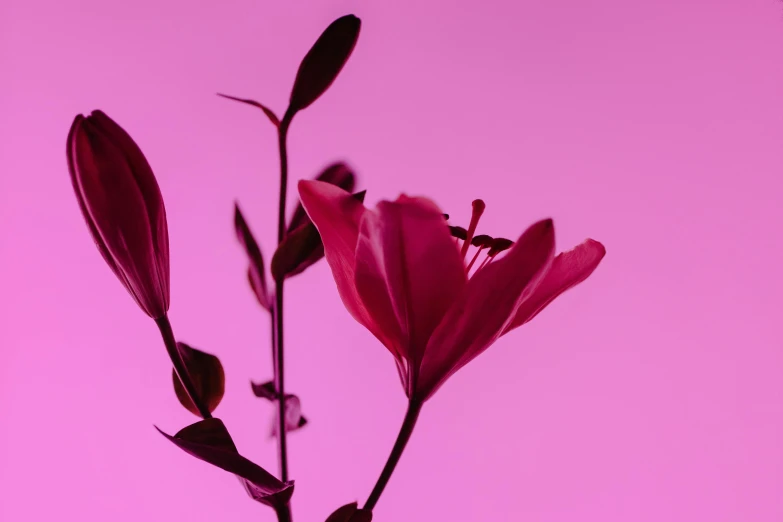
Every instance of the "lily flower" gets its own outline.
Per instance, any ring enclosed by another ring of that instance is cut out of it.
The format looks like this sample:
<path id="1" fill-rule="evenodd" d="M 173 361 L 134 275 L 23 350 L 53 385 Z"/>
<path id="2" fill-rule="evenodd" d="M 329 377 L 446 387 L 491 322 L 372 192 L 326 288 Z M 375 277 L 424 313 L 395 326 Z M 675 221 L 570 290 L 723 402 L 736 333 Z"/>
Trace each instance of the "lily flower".
<path id="1" fill-rule="evenodd" d="M 368 209 L 347 192 L 327 183 L 303 180 L 299 184 L 301 201 L 324 241 L 325 255 L 344 305 L 354 318 L 371 332 L 394 356 L 405 392 L 411 401 L 420 404 L 430 398 L 449 377 L 489 347 L 501 336 L 531 320 L 559 295 L 586 279 L 595 269 L 605 254 L 604 245 L 591 239 L 555 256 L 554 226 L 551 219 L 542 220 L 529 227 L 516 241 L 475 234 L 485 203 L 480 200 L 473 201 L 473 213 L 469 228 L 449 227 L 441 210 L 428 198 L 401 195 L 394 201 L 381 201 L 375 210 Z M 468 260 L 470 246 L 476 246 L 477 252 Z M 485 256 L 481 264 L 475 265 L 482 252 Z"/>

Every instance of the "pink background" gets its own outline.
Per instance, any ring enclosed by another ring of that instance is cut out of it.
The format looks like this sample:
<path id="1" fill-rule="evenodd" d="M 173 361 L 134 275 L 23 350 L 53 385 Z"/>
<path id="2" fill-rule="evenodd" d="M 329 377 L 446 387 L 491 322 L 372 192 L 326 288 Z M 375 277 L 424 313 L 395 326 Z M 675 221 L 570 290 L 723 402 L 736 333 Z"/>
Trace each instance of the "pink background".
<path id="1" fill-rule="evenodd" d="M 249 500 L 233 478 L 187 456 L 154 432 L 153 423 L 172 433 L 196 419 L 174 400 L 166 356 L 156 330 L 108 270 L 90 240 L 69 185 L 63 144 L 73 115 L 100 107 L 129 130 L 149 157 L 166 198 L 172 247 L 172 321 L 180 339 L 221 356 L 228 378 L 226 398 L 218 410 L 243 453 L 275 471 L 275 445 L 268 437 L 271 406 L 250 396 L 248 380 L 271 377 L 267 321 L 245 285 L 243 255 L 232 234 L 232 202 L 238 197 L 269 258 L 274 238 L 277 162 L 273 131 L 257 111 L 215 97 L 215 91 L 257 98 L 282 111 L 299 60 L 329 21 L 351 11 L 364 19 L 356 53 L 330 92 L 295 120 L 290 141 L 292 177 L 310 177 L 329 161 L 345 158 L 358 170 L 370 203 L 405 192 L 429 195 L 464 225 L 472 198 L 483 197 L 488 205 L 482 231 L 514 237 L 535 219 L 553 216 L 561 249 L 590 236 L 606 243 L 609 254 L 593 277 L 456 375 L 427 405 L 411 444 L 376 511 L 376 520 L 683 522 L 783 521 L 783 387 L 781 195 L 783 168 L 783 4 L 772 0 L 640 0 L 304 2 L 145 0 L 4 0 L 0 3 L 1 203 L 0 519 L 4 521 L 273 520 L 272 511 Z M 395 437 L 405 404 L 391 357 L 342 307 L 326 264 L 321 264 L 288 284 L 288 386 L 301 396 L 312 425 L 290 438 L 296 521 L 319 521 L 340 504 L 366 499 Z"/>

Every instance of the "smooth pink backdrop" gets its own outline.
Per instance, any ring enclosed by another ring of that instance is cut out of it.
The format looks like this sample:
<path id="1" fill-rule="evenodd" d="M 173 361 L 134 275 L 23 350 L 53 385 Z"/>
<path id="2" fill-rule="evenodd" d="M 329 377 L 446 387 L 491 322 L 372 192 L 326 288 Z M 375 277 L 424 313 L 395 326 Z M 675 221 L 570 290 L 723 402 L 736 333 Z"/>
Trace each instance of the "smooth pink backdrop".
<path id="1" fill-rule="evenodd" d="M 257 111 L 215 97 L 217 91 L 259 99 L 282 111 L 300 58 L 332 19 L 352 11 L 364 20 L 357 51 L 331 91 L 295 120 L 289 143 L 293 180 L 313 175 L 330 160 L 347 159 L 358 171 L 370 203 L 405 192 L 431 196 L 458 221 L 467 222 L 470 200 L 481 196 L 488 204 L 481 231 L 514 237 L 535 219 L 554 217 L 560 249 L 592 235 L 606 244 L 609 254 L 592 278 L 460 372 L 428 403 L 412 441 L 376 511 L 376 521 L 778 522 L 783 519 L 783 383 L 781 196 L 783 168 L 783 4 L 772 0 L 639 0 L 306 2 L 143 0 L 3 0 L 0 4 L 0 208 L 2 241 L 0 367 L 0 521 L 273 521 L 272 511 L 249 500 L 233 478 L 185 455 L 154 431 L 153 422 L 171 433 L 196 419 L 175 402 L 166 356 L 156 330 L 109 271 L 91 242 L 69 185 L 63 144 L 73 115 L 100 107 L 129 130 L 147 154 L 162 187 L 169 216 L 172 256 L 172 318 L 178 338 L 221 356 L 228 378 L 225 400 L 218 410 L 243 453 L 275 471 L 275 444 L 268 436 L 271 406 L 250 396 L 248 380 L 271 377 L 267 321 L 244 283 L 245 259 L 232 233 L 232 204 L 238 198 L 269 258 L 273 241 L 278 166 L 273 130 Z M 345 312 L 324 262 L 288 284 L 288 384 L 301 398 L 311 425 L 290 438 L 296 521 L 321 521 L 338 505 L 366 498 L 396 435 L 405 404 L 391 356 Z"/>

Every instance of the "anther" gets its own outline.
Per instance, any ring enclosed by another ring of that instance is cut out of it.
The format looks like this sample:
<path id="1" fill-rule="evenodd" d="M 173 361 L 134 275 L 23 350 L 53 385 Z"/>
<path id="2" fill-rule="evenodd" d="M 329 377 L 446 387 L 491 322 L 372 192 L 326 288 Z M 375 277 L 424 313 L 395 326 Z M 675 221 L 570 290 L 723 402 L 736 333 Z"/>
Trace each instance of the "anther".
<path id="1" fill-rule="evenodd" d="M 464 228 L 457 226 L 449 226 L 450 231 L 452 236 L 458 239 L 460 239 L 465 240 L 467 236 L 467 232 Z"/>
<path id="2" fill-rule="evenodd" d="M 488 254 L 487 253 L 488 257 L 494 257 L 499 253 L 508 249 L 513 245 L 513 241 L 505 238 L 497 238 L 492 240 Z"/>
<path id="3" fill-rule="evenodd" d="M 477 235 L 472 239 L 471 244 L 474 246 L 481 248 L 489 247 L 492 245 L 493 239 L 490 235 L 482 234 L 481 235 Z"/>

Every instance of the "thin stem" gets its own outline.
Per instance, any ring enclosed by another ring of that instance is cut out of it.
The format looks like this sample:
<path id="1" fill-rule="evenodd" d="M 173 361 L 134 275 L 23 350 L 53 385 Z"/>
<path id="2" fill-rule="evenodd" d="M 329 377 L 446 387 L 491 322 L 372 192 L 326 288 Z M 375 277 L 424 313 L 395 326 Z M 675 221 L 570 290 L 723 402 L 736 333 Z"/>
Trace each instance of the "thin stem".
<path id="1" fill-rule="evenodd" d="M 410 400 L 400 431 L 387 461 L 363 509 L 370 511 L 373 510 L 385 488 L 410 438 L 422 407 L 422 403 L 415 400 Z"/>
<path id="2" fill-rule="evenodd" d="M 275 381 L 278 400 L 278 415 L 279 419 L 278 434 L 278 452 L 281 480 L 285 483 L 288 479 L 286 416 L 284 361 L 284 350 L 283 311 L 284 281 L 280 280 L 276 282 L 274 314 L 275 332 L 274 360 L 276 364 L 275 373 Z M 287 111 L 278 128 L 278 137 L 280 164 L 280 186 L 278 216 L 278 246 L 283 241 L 286 221 L 285 217 L 286 207 L 288 178 L 287 133 L 293 114 Z"/>
<path id="3" fill-rule="evenodd" d="M 283 348 L 284 344 L 283 329 L 283 287 L 282 280 L 276 284 L 276 311 L 275 315 L 276 321 L 276 363 L 277 361 L 276 384 L 277 397 L 279 408 L 278 445 L 281 480 L 285 483 L 288 479 L 288 473 L 287 450 L 285 398 L 284 375 L 284 367 Z"/>
<path id="4" fill-rule="evenodd" d="M 284 505 L 285 506 L 277 507 L 275 510 L 278 518 L 278 522 L 292 522 L 293 520 L 291 511 L 289 503 Z"/>
<path id="5" fill-rule="evenodd" d="M 212 416 L 208 409 L 201 401 L 191 379 L 181 354 L 178 349 L 176 341 L 171 324 L 167 316 L 164 316 L 155 320 L 158 326 L 168 353 L 180 382 L 191 401 L 196 407 L 203 419 L 210 419 Z"/>

